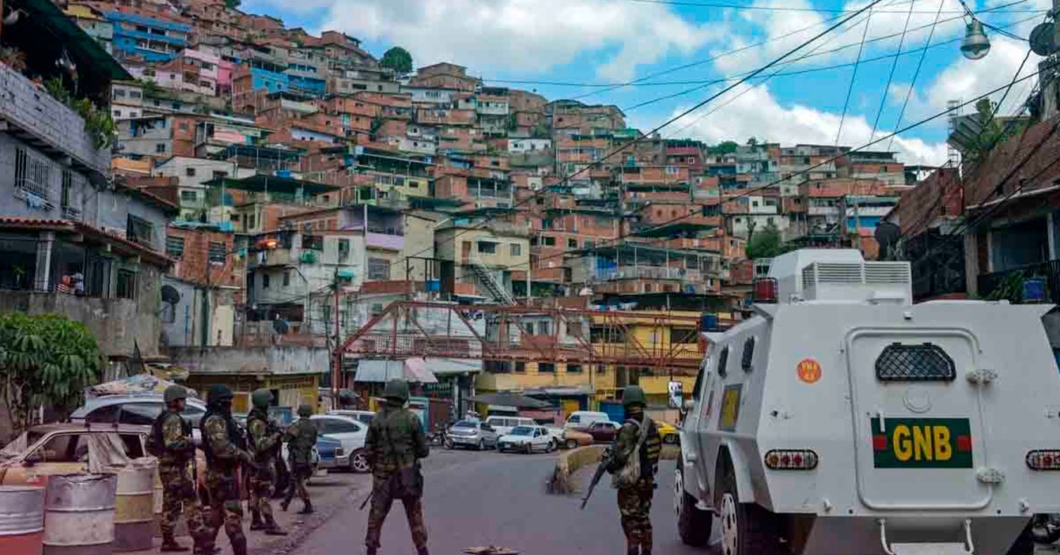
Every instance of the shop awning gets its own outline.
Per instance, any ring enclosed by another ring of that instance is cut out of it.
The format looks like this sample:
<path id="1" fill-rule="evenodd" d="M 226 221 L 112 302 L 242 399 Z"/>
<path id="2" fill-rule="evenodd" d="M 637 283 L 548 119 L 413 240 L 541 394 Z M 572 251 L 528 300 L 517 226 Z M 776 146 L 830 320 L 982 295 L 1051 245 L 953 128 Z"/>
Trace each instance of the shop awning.
<path id="1" fill-rule="evenodd" d="M 483 368 L 482 360 L 447 358 L 439 358 L 427 357 L 425 360 L 426 367 L 437 376 L 446 376 L 455 374 L 472 373 L 481 373 Z"/>
<path id="2" fill-rule="evenodd" d="M 412 358 L 405 360 L 363 360 L 359 361 L 354 381 L 358 383 L 385 383 L 391 379 L 402 378 L 412 383 L 434 384 L 439 382 L 434 373 L 428 369 L 425 361 L 421 358 Z"/>

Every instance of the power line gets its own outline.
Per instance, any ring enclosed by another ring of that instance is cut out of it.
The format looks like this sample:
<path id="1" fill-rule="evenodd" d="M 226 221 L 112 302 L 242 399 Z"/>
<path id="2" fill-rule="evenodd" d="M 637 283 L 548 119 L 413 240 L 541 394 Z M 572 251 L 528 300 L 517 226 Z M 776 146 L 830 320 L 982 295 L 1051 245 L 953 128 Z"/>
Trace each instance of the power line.
<path id="1" fill-rule="evenodd" d="M 903 119 L 911 97 L 915 89 L 915 86 L 923 65 L 923 63 L 926 57 L 927 49 L 930 45 L 934 35 L 935 27 L 932 27 L 926 42 L 912 80 L 910 84 L 896 123 L 896 128 L 900 126 Z M 943 4 L 940 0 L 939 11 L 934 21 L 938 22 L 940 16 L 942 11 Z M 890 151 L 893 144 L 893 136 L 886 150 Z"/>
<path id="2" fill-rule="evenodd" d="M 913 12 L 913 5 L 911 2 L 910 8 L 905 21 L 898 47 L 897 53 L 895 57 L 885 86 L 883 92 L 880 105 L 873 126 L 872 132 L 870 138 L 875 136 L 885 106 L 889 91 L 902 51 Z"/>
<path id="3" fill-rule="evenodd" d="M 872 11 L 870 8 L 868 17 L 865 22 L 865 26 L 857 56 L 853 70 L 838 128 L 836 138 L 835 145 L 838 146 L 840 141 L 842 131 L 849 106 L 850 100 L 856 80 L 857 73 L 861 60 L 868 32 L 871 23 Z"/>
<path id="4" fill-rule="evenodd" d="M 569 176 L 567 176 L 556 186 L 561 185 L 584 173 L 594 166 L 598 166 L 620 152 L 639 143 L 679 120 L 696 111 L 707 104 L 774 66 L 826 35 L 883 1 L 884 0 L 873 0 L 870 4 L 836 24 L 756 70 L 736 83 L 709 97 L 663 123 L 645 135 L 637 138 L 629 144 L 613 150 L 602 158 Z M 537 192 L 509 208 L 504 210 L 509 213 L 514 213 L 518 207 L 540 196 L 547 188 Z M 452 241 L 472 230 L 480 229 L 484 226 L 461 230 L 463 231 L 453 234 Z M 436 248 L 433 246 L 411 256 L 418 256 Z M 403 257 L 387 265 L 391 266 L 411 257 Z"/>
<path id="5" fill-rule="evenodd" d="M 818 8 L 782 7 L 724 3 L 714 2 L 696 2 L 688 0 L 625 0 L 630 2 L 663 5 L 690 7 L 730 9 L 740 11 L 794 12 L 834 13 L 841 14 L 850 13 L 855 10 Z M 965 10 L 946 10 L 945 13 L 956 13 L 965 14 Z M 1026 13 L 1026 10 L 1013 10 L 1012 13 Z M 906 13 L 904 12 L 888 11 L 879 13 Z M 918 11 L 917 13 L 935 13 L 927 11 Z"/>

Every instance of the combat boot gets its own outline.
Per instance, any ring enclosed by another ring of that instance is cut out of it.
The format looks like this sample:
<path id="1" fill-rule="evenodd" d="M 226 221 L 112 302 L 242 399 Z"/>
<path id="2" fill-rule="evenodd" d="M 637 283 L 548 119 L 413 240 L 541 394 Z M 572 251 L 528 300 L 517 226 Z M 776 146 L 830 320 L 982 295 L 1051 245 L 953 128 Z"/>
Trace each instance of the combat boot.
<path id="1" fill-rule="evenodd" d="M 280 507 L 283 512 L 286 512 L 291 502 L 291 499 L 286 499 L 280 503 Z"/>
<path id="2" fill-rule="evenodd" d="M 266 522 L 264 526 L 265 534 L 272 536 L 286 536 L 287 532 L 282 529 L 279 526 L 269 514 L 266 518 Z"/>
<path id="3" fill-rule="evenodd" d="M 163 542 L 160 548 L 160 552 L 185 552 L 189 550 L 188 548 L 183 546 L 176 542 L 174 538 L 171 534 L 163 535 Z"/>
<path id="4" fill-rule="evenodd" d="M 265 530 L 266 528 L 265 524 L 262 520 L 260 512 L 255 510 L 256 511 L 251 511 L 252 520 L 250 526 L 250 531 L 258 531 Z"/>
<path id="5" fill-rule="evenodd" d="M 424 546 L 417 548 L 417 555 L 429 555 L 429 554 L 427 546 Z"/>
<path id="6" fill-rule="evenodd" d="M 246 537 L 241 534 L 230 539 L 233 555 L 248 555 L 247 542 Z"/>
<path id="7" fill-rule="evenodd" d="M 304 505 L 303 509 L 298 513 L 305 515 L 312 514 L 315 512 L 313 506 L 311 502 L 307 500 Z"/>

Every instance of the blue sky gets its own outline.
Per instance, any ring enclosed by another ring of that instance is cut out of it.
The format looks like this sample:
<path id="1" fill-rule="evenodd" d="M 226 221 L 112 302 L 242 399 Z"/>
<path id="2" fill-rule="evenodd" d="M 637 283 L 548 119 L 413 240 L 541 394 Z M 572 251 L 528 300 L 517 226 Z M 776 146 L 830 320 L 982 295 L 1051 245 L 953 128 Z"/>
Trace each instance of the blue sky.
<path id="1" fill-rule="evenodd" d="M 244 0 L 244 10 L 280 16 L 289 26 L 299 25 L 315 32 L 334 28 L 358 37 L 377 56 L 395 43 L 410 50 L 417 65 L 446 61 L 468 66 L 471 73 L 497 85 L 534 90 L 552 99 L 581 97 L 582 102 L 614 104 L 626 110 L 629 123 L 647 132 L 842 20 L 867 4 L 872 0 L 682 0 L 666 4 L 651 0 Z M 661 131 L 662 136 L 690 136 L 714 143 L 727 138 L 743 142 L 751 136 L 787 144 L 797 142 L 834 143 L 842 121 L 841 144 L 860 146 L 869 141 L 879 113 L 876 138 L 894 129 L 907 98 L 903 126 L 944 110 L 949 99 L 969 100 L 1009 83 L 1027 52 L 1026 44 L 988 30 L 994 48 L 984 61 L 968 62 L 958 52 L 965 25 L 959 0 L 883 0 L 864 13 L 785 60 L 781 73 L 820 69 L 806 73 L 755 80 L 720 97 Z M 1052 0 L 967 0 L 982 20 L 1024 37 L 1042 19 Z M 891 146 L 906 162 L 944 163 L 945 118 L 900 135 Z M 1031 93 L 1034 77 L 1016 84 L 1001 110 L 1009 114 Z M 627 82 L 643 78 L 642 84 L 605 91 L 598 87 L 564 86 L 548 83 L 605 84 Z M 918 50 L 899 57 L 890 88 L 886 86 L 904 28 L 902 51 Z M 914 87 L 909 87 L 932 29 L 931 43 Z M 1033 75 L 1039 59 L 1032 55 L 1020 76 Z M 852 90 L 850 84 L 860 49 L 862 60 L 886 57 L 859 65 Z M 639 107 L 634 106 L 698 87 L 695 91 Z M 694 83 L 724 78 L 731 81 L 706 87 Z M 657 73 L 690 64 L 696 65 L 653 77 Z"/>

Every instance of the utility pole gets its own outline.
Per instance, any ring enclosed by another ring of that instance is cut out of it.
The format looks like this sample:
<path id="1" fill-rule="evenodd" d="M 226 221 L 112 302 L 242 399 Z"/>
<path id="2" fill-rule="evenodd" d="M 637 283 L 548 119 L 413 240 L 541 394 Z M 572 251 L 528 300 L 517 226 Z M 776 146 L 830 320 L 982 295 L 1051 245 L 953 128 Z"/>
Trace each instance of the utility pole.
<path id="1" fill-rule="evenodd" d="M 340 409 L 339 394 L 341 387 L 342 354 L 340 328 L 340 293 L 338 267 L 336 267 L 333 280 L 334 298 L 334 315 L 335 323 L 334 327 L 335 333 L 333 360 L 332 387 L 332 395 L 333 409 Z"/>

